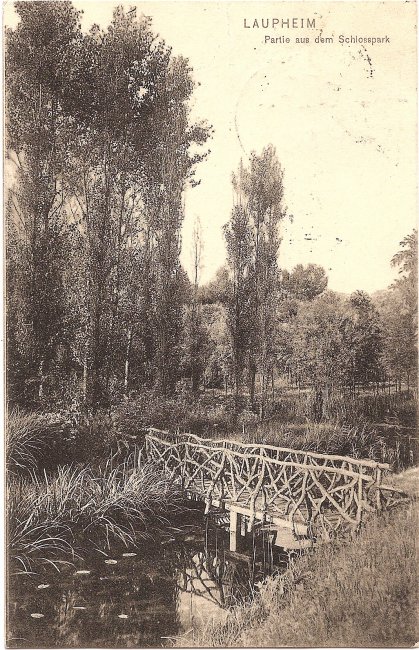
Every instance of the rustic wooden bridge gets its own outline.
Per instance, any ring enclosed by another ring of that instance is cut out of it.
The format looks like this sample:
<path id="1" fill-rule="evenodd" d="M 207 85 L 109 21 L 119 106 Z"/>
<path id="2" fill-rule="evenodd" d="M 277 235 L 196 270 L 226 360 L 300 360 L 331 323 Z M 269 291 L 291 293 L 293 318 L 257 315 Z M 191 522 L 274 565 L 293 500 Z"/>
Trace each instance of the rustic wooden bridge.
<path id="1" fill-rule="evenodd" d="M 287 549 L 309 546 L 319 538 L 328 539 L 343 529 L 357 529 L 366 513 L 390 507 L 399 501 L 402 493 L 383 483 L 383 476 L 390 471 L 389 465 L 373 461 L 256 444 L 245 444 L 230 440 L 203 439 L 191 434 L 176 434 L 149 428 L 146 438 L 146 455 L 163 467 L 166 474 L 179 483 L 189 498 L 205 500 L 207 514 L 212 508 L 229 513 L 230 549 L 236 552 L 240 534 L 244 534 L 244 523 L 249 532 L 257 525 L 266 526 L 277 534 L 275 544 Z"/>

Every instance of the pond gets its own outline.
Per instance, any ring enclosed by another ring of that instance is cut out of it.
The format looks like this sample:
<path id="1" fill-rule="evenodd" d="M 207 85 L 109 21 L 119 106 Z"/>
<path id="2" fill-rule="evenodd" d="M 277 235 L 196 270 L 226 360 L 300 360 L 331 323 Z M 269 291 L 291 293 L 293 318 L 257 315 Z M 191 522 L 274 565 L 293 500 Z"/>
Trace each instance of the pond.
<path id="1" fill-rule="evenodd" d="M 135 548 L 113 548 L 105 553 L 100 550 L 84 551 L 83 558 L 57 571 L 53 566 L 36 574 L 10 576 L 8 594 L 8 647 L 42 648 L 63 647 L 170 647 L 175 637 L 185 635 L 183 645 L 187 644 L 188 636 L 210 620 L 222 622 L 231 606 L 250 597 L 264 576 L 278 569 L 286 560 L 272 544 L 270 536 L 261 530 L 242 537 L 241 553 L 229 552 L 229 534 L 226 521 L 220 516 L 204 517 L 198 506 L 187 510 L 180 525 L 172 528 L 158 540 L 141 540 Z"/>

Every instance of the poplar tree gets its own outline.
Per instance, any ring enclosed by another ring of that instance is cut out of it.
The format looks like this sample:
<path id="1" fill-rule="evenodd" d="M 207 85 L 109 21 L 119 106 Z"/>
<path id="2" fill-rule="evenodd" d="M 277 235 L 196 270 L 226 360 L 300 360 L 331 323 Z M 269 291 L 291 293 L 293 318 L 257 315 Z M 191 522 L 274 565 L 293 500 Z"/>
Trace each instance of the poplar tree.
<path id="1" fill-rule="evenodd" d="M 71 79 L 81 38 L 79 15 L 70 2 L 34 2 L 16 2 L 15 8 L 20 20 L 16 28 L 7 30 L 5 56 L 6 104 L 6 151 L 9 181 L 7 205 L 7 241 L 8 263 L 7 272 L 8 318 L 8 359 L 9 385 L 16 398 L 28 402 L 42 401 L 45 396 L 45 382 L 51 378 L 58 350 L 63 345 L 65 337 L 65 301 L 63 282 L 67 257 L 68 232 L 66 214 L 66 194 L 63 181 L 67 160 L 67 140 L 70 120 L 69 101 L 71 93 Z"/>
<path id="2" fill-rule="evenodd" d="M 261 382 L 260 417 L 264 418 L 269 377 L 273 367 L 273 347 L 276 311 L 279 297 L 279 276 L 278 257 L 280 241 L 279 232 L 279 223 L 285 216 L 286 210 L 283 204 L 283 171 L 277 157 L 273 145 L 266 146 L 260 155 L 252 152 L 248 168 L 241 163 L 238 172 L 232 177 L 236 204 L 231 223 L 236 222 L 239 230 L 227 227 L 230 240 L 230 251 L 241 251 L 238 238 L 246 232 L 244 241 L 248 247 L 246 254 L 246 276 L 247 316 L 248 326 L 247 341 L 239 342 L 247 349 L 250 402 L 254 406 L 256 373 L 259 371 Z M 239 269 L 237 253 L 229 256 L 233 273 Z M 233 340 L 240 340 L 241 336 L 236 325 L 232 332 Z M 237 355 L 239 359 L 239 344 L 235 343 Z M 236 296 L 236 308 L 240 307 Z M 236 378 L 241 368 L 237 367 Z"/>

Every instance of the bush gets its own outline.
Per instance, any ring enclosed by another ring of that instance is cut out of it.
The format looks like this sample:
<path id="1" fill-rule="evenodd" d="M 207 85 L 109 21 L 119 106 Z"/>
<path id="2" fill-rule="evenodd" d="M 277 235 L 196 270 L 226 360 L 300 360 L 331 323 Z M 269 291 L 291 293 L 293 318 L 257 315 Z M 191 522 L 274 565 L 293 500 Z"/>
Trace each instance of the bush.
<path id="1" fill-rule="evenodd" d="M 178 430 L 206 436 L 217 436 L 221 434 L 230 433 L 237 428 L 237 421 L 235 413 L 233 400 L 215 396 L 208 393 L 195 397 L 188 393 L 182 393 L 173 398 L 166 398 L 156 395 L 151 391 L 145 391 L 129 401 L 122 403 L 116 408 L 113 417 L 114 425 L 122 438 L 134 438 L 139 444 L 144 436 L 146 429 L 151 426 L 161 429 Z"/>

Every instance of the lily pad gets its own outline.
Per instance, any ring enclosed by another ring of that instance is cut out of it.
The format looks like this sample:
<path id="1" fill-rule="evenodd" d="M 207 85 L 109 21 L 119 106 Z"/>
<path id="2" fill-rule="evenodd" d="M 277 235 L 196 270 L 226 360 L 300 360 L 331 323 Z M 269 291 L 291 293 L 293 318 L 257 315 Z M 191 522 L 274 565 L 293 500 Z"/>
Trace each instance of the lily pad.
<path id="1" fill-rule="evenodd" d="M 109 559 L 105 560 L 105 563 L 109 565 L 113 565 L 117 564 L 117 560 L 112 559 Z"/>
<path id="2" fill-rule="evenodd" d="M 120 614 L 119 613 L 118 618 L 123 619 L 127 619 L 128 617 L 128 615 L 124 614 Z"/>
<path id="3" fill-rule="evenodd" d="M 31 613 L 30 616 L 35 619 L 39 619 L 44 617 L 44 614 L 40 613 Z"/>
<path id="4" fill-rule="evenodd" d="M 50 584 L 40 584 L 36 587 L 39 589 L 45 589 L 50 587 Z"/>
<path id="5" fill-rule="evenodd" d="M 91 573 L 91 571 L 89 570 L 79 570 L 74 573 L 77 575 L 87 575 Z"/>
<path id="6" fill-rule="evenodd" d="M 129 552 L 128 553 L 124 553 L 123 552 L 122 557 L 134 557 L 138 554 L 133 552 Z"/>

